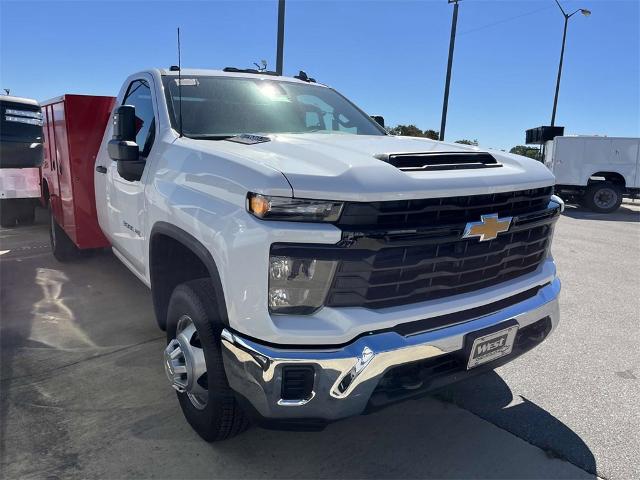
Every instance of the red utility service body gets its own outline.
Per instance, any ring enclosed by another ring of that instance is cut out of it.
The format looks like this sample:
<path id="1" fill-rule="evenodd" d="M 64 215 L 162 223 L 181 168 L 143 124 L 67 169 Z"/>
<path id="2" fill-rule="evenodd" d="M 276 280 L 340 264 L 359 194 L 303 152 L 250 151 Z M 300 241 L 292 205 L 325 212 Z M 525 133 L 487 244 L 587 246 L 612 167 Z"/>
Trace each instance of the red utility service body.
<path id="1" fill-rule="evenodd" d="M 99 248 L 111 245 L 98 225 L 94 186 L 94 169 L 96 156 L 115 102 L 115 97 L 66 94 L 42 103 L 45 145 L 44 152 L 44 161 L 41 168 L 41 181 L 44 201 L 49 200 L 53 216 L 77 247 L 83 249 Z"/>

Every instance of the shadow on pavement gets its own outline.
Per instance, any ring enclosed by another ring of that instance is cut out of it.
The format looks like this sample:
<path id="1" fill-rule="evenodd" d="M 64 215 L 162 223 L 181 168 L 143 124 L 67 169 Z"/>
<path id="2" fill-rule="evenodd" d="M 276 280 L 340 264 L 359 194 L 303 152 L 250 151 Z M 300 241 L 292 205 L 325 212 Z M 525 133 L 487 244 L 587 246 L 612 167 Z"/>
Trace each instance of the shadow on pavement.
<path id="1" fill-rule="evenodd" d="M 507 407 L 512 401 L 511 389 L 493 372 L 479 377 L 475 381 L 444 390 L 436 397 L 428 396 L 398 404 L 371 415 L 352 418 L 335 423 L 322 432 L 310 433 L 268 431 L 255 428 L 231 441 L 211 445 L 212 452 L 232 462 L 243 462 L 248 477 L 260 470 L 260 458 L 268 458 L 261 473 L 266 477 L 371 478 L 593 478 L 597 469 L 594 456 L 579 436 L 557 419 L 533 403 L 526 401 Z M 517 435 L 527 442 L 541 448 L 543 452 L 515 438 L 504 430 Z M 579 470 L 559 459 L 569 461 L 584 471 Z M 487 419 L 501 428 L 486 423 L 481 419 Z M 273 465 L 280 465 L 274 474 Z M 451 401 L 465 409 L 456 408 Z"/>
<path id="2" fill-rule="evenodd" d="M 633 206 L 640 207 L 640 203 L 624 203 L 618 210 L 612 213 L 597 213 L 583 207 L 575 205 L 567 204 L 563 215 L 571 218 L 578 219 L 609 221 L 636 222 L 640 222 L 640 209 L 634 209 L 629 207 Z"/>
<path id="3" fill-rule="evenodd" d="M 437 397 L 445 401 L 449 401 L 510 432 L 522 439 L 544 450 L 548 455 L 563 458 L 586 471 L 596 475 L 596 460 L 590 449 L 576 433 L 551 414 L 523 397 L 513 395 L 509 387 L 495 371 L 444 388 L 436 393 Z"/>

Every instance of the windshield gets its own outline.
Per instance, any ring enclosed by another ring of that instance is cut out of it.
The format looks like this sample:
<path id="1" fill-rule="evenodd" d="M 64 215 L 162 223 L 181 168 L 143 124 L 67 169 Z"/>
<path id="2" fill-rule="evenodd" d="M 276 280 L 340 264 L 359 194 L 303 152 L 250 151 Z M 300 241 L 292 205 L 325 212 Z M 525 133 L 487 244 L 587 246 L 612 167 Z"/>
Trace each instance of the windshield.
<path id="1" fill-rule="evenodd" d="M 20 103 L 4 99 L 0 99 L 0 137 L 3 141 L 7 141 L 29 143 L 41 143 L 43 134 L 42 125 L 42 115 L 39 106 Z"/>
<path id="2" fill-rule="evenodd" d="M 295 133 L 338 133 L 364 135 L 385 135 L 384 131 L 368 116 L 332 89 L 311 84 L 233 77 L 187 76 L 181 78 L 183 135 L 194 138 L 219 138 L 242 134 Z M 179 131 L 179 81 L 177 77 L 164 76 L 164 83 L 173 127 Z"/>

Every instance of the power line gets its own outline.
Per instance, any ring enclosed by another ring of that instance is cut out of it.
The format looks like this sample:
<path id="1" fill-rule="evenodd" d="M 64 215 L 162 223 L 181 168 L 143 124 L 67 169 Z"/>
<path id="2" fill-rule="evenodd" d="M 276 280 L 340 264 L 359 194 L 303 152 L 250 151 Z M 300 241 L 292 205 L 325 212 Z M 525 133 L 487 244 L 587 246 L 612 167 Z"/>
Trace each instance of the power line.
<path id="1" fill-rule="evenodd" d="M 500 20 L 475 28 L 458 33 L 458 35 L 463 35 L 485 29 L 493 26 L 511 21 L 516 19 L 535 14 L 553 7 L 548 6 L 538 9 L 511 17 Z"/>

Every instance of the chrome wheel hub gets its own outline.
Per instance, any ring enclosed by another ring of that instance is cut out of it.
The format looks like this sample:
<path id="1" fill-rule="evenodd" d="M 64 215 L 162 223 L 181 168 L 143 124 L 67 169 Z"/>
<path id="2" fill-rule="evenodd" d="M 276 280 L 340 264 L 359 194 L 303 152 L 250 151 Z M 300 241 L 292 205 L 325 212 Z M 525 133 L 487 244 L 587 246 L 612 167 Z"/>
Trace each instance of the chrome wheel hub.
<path id="1" fill-rule="evenodd" d="M 164 352 L 164 364 L 165 372 L 172 387 L 181 393 L 186 393 L 192 404 L 199 409 L 204 409 L 207 403 L 208 395 L 207 372 L 204 352 L 195 326 L 191 318 L 186 315 L 180 318 L 176 332 L 176 338 L 170 341 Z"/>

